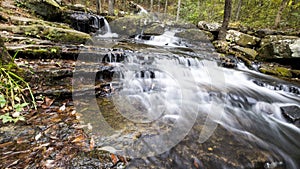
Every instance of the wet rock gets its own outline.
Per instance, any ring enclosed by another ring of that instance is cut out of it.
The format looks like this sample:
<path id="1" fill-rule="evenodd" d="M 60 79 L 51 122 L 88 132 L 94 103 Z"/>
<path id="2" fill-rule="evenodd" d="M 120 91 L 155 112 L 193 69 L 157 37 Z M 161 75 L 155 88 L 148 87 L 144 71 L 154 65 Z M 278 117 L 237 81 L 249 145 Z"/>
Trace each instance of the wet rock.
<path id="1" fill-rule="evenodd" d="M 202 29 L 203 30 L 212 32 L 219 31 L 220 27 L 221 29 L 221 24 L 217 23 L 211 23 L 204 21 L 199 21 L 197 25 L 199 29 Z"/>
<path id="2" fill-rule="evenodd" d="M 60 20 L 62 12 L 62 7 L 54 0 L 17 0 L 26 7 L 33 11 L 37 14 L 41 16 L 45 19 L 51 21 L 62 21 Z"/>
<path id="3" fill-rule="evenodd" d="M 99 31 L 98 30 L 105 25 L 104 21 L 104 17 L 97 15 L 89 13 L 82 12 L 76 11 L 69 11 L 67 15 L 66 13 L 65 19 L 65 22 L 69 24 L 69 25 L 76 30 L 87 33 Z"/>
<path id="4" fill-rule="evenodd" d="M 271 35 L 269 36 L 267 36 L 263 39 L 262 40 L 260 46 L 261 46 L 258 51 L 259 55 L 258 56 L 259 60 L 263 60 L 277 58 L 290 58 L 296 56 L 297 58 L 299 51 L 298 49 L 299 43 L 295 41 L 298 41 L 299 37 L 293 36 L 272 35 Z M 295 52 L 294 56 L 293 54 L 293 52 Z"/>
<path id="5" fill-rule="evenodd" d="M 141 33 L 144 26 L 144 21 L 143 23 L 142 17 L 138 16 L 132 16 L 130 17 L 125 17 L 117 19 L 114 21 L 110 23 L 110 24 L 112 31 L 112 32 L 116 33 L 120 35 L 130 36 L 134 35 L 139 34 Z"/>
<path id="6" fill-rule="evenodd" d="M 221 62 L 221 66 L 228 68 L 233 68 L 237 67 L 237 60 L 232 56 L 230 57 L 222 57 L 220 58 Z"/>
<path id="7" fill-rule="evenodd" d="M 56 42 L 67 43 L 83 43 L 90 39 L 91 38 L 88 34 L 71 29 L 67 29 L 56 27 L 49 26 L 37 25 L 33 24 L 35 25 L 14 26 L 0 26 L 0 30 L 5 31 L 11 32 L 15 34 L 19 34 L 20 35 L 46 39 Z"/>
<path id="8" fill-rule="evenodd" d="M 263 64 L 265 65 L 261 65 L 261 68 L 260 66 L 259 71 L 266 74 L 278 76 L 283 77 L 288 77 L 288 78 L 292 77 L 292 74 L 290 69 L 285 67 L 280 66 L 271 64 Z"/>
<path id="9" fill-rule="evenodd" d="M 297 106 L 285 106 L 280 108 L 283 115 L 287 120 L 293 123 L 296 123 L 298 120 L 298 124 L 300 124 L 299 121 L 300 123 L 300 108 Z"/>
<path id="10" fill-rule="evenodd" d="M 228 30 L 226 36 L 226 40 L 237 44 L 244 47 L 254 46 L 257 45 L 260 40 L 261 39 L 254 36 L 249 35 L 244 33 L 233 30 Z"/>
<path id="11" fill-rule="evenodd" d="M 163 25 L 161 23 L 157 23 L 155 22 L 150 24 L 146 26 L 145 25 L 144 34 L 156 35 L 160 35 L 163 34 L 165 29 Z"/>
<path id="12" fill-rule="evenodd" d="M 217 51 L 221 53 L 227 53 L 231 47 L 230 46 L 231 44 L 229 42 L 220 40 L 216 40 L 218 41 L 213 41 L 213 44 Z"/>
<path id="13" fill-rule="evenodd" d="M 187 29 L 175 34 L 175 36 L 189 40 L 194 41 L 204 41 L 204 42 L 208 41 L 212 41 L 214 37 L 213 37 L 212 33 L 205 31 L 204 31 L 197 29 Z"/>
<path id="14" fill-rule="evenodd" d="M 255 59 L 258 54 L 254 49 L 248 48 L 237 46 L 233 46 L 233 49 L 237 50 L 237 51 L 242 53 L 242 55 L 247 56 L 245 57 L 251 60 L 255 60 Z"/>

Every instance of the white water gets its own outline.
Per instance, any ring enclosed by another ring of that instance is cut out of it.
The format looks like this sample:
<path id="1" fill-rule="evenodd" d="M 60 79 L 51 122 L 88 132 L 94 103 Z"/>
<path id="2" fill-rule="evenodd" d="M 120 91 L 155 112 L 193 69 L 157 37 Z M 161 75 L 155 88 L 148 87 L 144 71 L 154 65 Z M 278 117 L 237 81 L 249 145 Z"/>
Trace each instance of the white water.
<path id="1" fill-rule="evenodd" d="M 170 53 L 168 48 L 161 47 L 173 46 L 178 47 L 179 39 L 174 36 L 174 32 L 169 31 L 160 36 L 155 36 L 149 41 L 138 39 L 136 41 L 160 47 L 155 47 L 148 49 L 143 48 L 133 52 L 126 52 L 126 61 L 114 65 L 116 71 L 123 75 L 113 77 L 112 81 L 121 83 L 120 89 L 112 96 L 114 105 L 120 115 L 133 122 L 146 134 L 152 134 L 153 130 L 159 134 L 167 132 L 159 127 L 162 123 L 176 130 L 175 134 L 171 132 L 167 138 L 173 142 L 169 143 L 158 137 L 154 139 L 143 140 L 150 144 L 156 144 L 155 152 L 162 153 L 167 148 L 171 148 L 184 139 L 189 132 L 197 117 L 206 115 L 207 119 L 203 125 L 206 130 L 199 132 L 196 140 L 197 144 L 205 142 L 214 132 L 219 124 L 234 133 L 236 138 L 247 144 L 272 152 L 276 157 L 270 156 L 264 168 L 273 168 L 284 164 L 287 168 L 296 169 L 300 168 L 300 146 L 299 141 L 300 129 L 286 120 L 281 113 L 280 107 L 291 105 L 300 106 L 300 99 L 299 95 L 287 92 L 290 84 L 282 84 L 283 90 L 274 90 L 273 85 L 282 83 L 282 81 L 249 69 L 242 64 L 238 64 L 238 70 L 219 67 L 216 62 L 198 58 L 193 58 L 185 55 Z M 108 145 L 120 148 L 124 145 L 112 136 Z M 128 148 L 134 151 L 128 154 L 135 157 L 141 155 L 137 146 Z M 263 81 L 264 87 L 258 85 L 253 81 Z M 138 123 L 145 124 L 152 123 L 158 124 L 144 127 Z M 128 137 L 120 140 L 128 143 Z M 129 127 L 123 130 L 134 130 Z M 114 62 L 110 55 L 109 61 Z M 157 143 L 163 144 L 161 148 Z"/>
<path id="2" fill-rule="evenodd" d="M 99 31 L 102 31 L 100 32 L 104 31 L 104 34 L 98 34 L 97 37 L 106 38 L 117 38 L 118 36 L 118 34 L 114 33 L 112 33 L 110 26 L 108 22 L 105 18 L 103 18 L 104 22 L 104 30 L 100 30 L 102 29 L 101 27 Z"/>

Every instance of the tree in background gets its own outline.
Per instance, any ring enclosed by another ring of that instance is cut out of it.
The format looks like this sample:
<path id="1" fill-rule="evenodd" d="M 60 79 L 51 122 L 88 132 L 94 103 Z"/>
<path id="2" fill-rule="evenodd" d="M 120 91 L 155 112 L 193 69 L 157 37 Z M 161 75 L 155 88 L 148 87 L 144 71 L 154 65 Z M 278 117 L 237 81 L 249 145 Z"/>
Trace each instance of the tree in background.
<path id="1" fill-rule="evenodd" d="M 238 0 L 238 2 L 237 7 L 235 12 L 235 16 L 234 20 L 237 21 L 238 21 L 240 17 L 240 13 L 243 1 L 244 0 Z"/>
<path id="2" fill-rule="evenodd" d="M 219 41 L 220 40 L 224 40 L 226 35 L 226 33 L 229 23 L 231 15 L 232 1 L 230 0 L 225 0 L 224 10 L 224 14 L 222 26 L 220 29 L 218 36 Z"/>
<path id="3" fill-rule="evenodd" d="M 151 0 L 150 3 L 150 12 L 153 12 L 153 0 Z"/>
<path id="4" fill-rule="evenodd" d="M 166 0 L 165 3 L 164 13 L 166 14 L 167 12 L 168 4 L 168 0 Z"/>
<path id="5" fill-rule="evenodd" d="M 283 11 L 284 10 L 286 6 L 289 1 L 290 0 L 282 0 L 282 1 L 278 10 L 275 20 L 275 25 L 274 23 L 275 28 L 278 28 L 279 24 L 281 20 L 281 18 Z"/>
<path id="6" fill-rule="evenodd" d="M 176 17 L 176 21 L 180 20 L 179 19 L 180 11 L 181 0 L 178 0 L 177 13 Z"/>
<path id="7" fill-rule="evenodd" d="M 114 14 L 114 0 L 109 0 L 108 3 L 108 15 L 113 16 Z"/>
<path id="8" fill-rule="evenodd" d="M 102 0 L 96 0 L 96 7 L 97 13 L 99 16 L 102 12 L 102 9 L 101 4 L 102 6 L 101 1 Z"/>

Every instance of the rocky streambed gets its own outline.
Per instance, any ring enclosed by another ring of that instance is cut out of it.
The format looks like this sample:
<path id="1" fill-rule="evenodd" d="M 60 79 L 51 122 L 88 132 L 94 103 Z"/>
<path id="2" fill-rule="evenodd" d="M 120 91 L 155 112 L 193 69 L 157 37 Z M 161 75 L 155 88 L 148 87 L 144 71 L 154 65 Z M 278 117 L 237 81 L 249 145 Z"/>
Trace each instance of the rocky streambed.
<path id="1" fill-rule="evenodd" d="M 261 74 L 248 68 L 235 57 L 225 57 L 217 52 L 211 42 L 215 38 L 213 33 L 201 31 L 191 24 L 171 22 L 167 20 L 161 20 L 159 16 L 122 18 L 110 23 L 113 33 L 117 33 L 118 37 L 99 34 L 89 34 L 76 31 L 66 24 L 48 22 L 29 16 L 26 10 L 17 7 L 10 1 L 3 1 L 1 16 L 6 16 L 7 21 L 2 20 L 0 26 L 8 51 L 13 55 L 18 51 L 15 61 L 20 67 L 30 70 L 27 79 L 30 83 L 38 104 L 38 109 L 21 112 L 27 121 L 14 124 L 1 124 L 0 151 L 1 155 L 0 168 L 180 168 L 299 168 L 299 144 L 297 140 L 299 133 L 299 85 Z M 235 54 L 249 63 L 256 60 L 245 55 L 250 45 L 242 46 L 235 37 L 232 41 L 246 50 L 238 54 L 236 45 L 229 44 L 229 54 Z M 23 10 L 15 13 L 15 17 L 10 15 L 14 9 Z M 8 23 L 18 24 L 18 26 L 10 25 Z"/>

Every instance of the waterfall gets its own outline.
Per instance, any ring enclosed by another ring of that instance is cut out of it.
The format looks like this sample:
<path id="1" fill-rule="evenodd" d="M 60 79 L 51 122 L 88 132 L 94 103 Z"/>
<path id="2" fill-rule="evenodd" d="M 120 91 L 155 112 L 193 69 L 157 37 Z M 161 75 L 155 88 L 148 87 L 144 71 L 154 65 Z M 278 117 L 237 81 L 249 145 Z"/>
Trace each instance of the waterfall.
<path id="1" fill-rule="evenodd" d="M 106 33 L 107 33 L 111 34 L 111 30 L 110 26 L 108 22 L 105 18 L 103 18 L 104 20 L 104 26 Z"/>
<path id="2" fill-rule="evenodd" d="M 99 29 L 100 32 L 103 32 L 103 34 L 98 34 L 97 37 L 104 38 L 114 38 L 118 37 L 118 34 L 114 33 L 112 33 L 110 26 L 107 20 L 103 17 L 104 26 Z"/>

